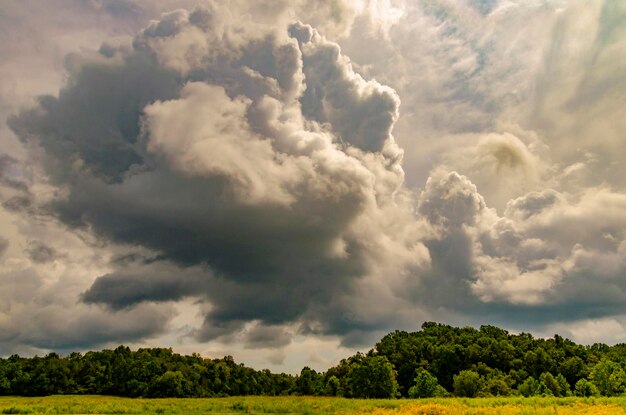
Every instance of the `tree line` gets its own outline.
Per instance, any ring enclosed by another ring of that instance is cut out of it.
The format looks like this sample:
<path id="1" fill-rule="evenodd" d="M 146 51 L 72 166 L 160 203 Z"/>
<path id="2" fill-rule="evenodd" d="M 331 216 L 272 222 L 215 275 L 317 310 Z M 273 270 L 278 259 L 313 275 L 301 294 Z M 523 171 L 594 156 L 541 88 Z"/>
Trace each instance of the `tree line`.
<path id="1" fill-rule="evenodd" d="M 626 393 L 626 344 L 608 346 L 604 344 L 580 345 L 556 335 L 547 339 L 535 338 L 528 333 L 514 334 L 493 326 L 459 328 L 427 321 L 418 332 L 395 331 L 385 336 L 367 354 L 357 353 L 324 372 L 318 372 L 308 367 L 303 368 L 298 375 L 272 373 L 268 370 L 256 370 L 237 363 L 229 356 L 219 359 L 202 358 L 199 354 L 180 355 L 167 348 L 145 348 L 133 351 L 123 345 L 111 350 L 71 353 L 63 358 L 54 352 L 42 357 L 23 358 L 16 355 L 0 360 L 0 395 L 100 394 L 133 397 L 206 397 L 246 395 L 306 395 L 372 398 L 455 396 L 467 397 L 520 395 L 525 396 L 614 396 Z"/>

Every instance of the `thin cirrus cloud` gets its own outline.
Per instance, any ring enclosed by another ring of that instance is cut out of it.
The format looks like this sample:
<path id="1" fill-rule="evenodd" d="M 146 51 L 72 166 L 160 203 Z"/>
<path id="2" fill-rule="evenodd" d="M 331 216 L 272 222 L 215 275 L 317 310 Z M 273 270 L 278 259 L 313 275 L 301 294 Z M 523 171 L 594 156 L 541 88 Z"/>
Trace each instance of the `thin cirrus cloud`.
<path id="1" fill-rule="evenodd" d="M 0 157 L 3 204 L 0 221 L 11 224 L 0 241 L 2 293 L 14 293 L 4 313 L 2 351 L 86 348 L 124 342 L 152 345 L 175 334 L 196 346 L 222 344 L 246 354 L 247 348 L 268 350 L 265 362 L 281 368 L 304 339 L 334 339 L 347 348 L 369 345 L 382 333 L 398 328 L 415 329 L 425 318 L 460 324 L 492 323 L 539 332 L 557 327 L 568 333 L 578 320 L 588 327 L 590 339 L 599 339 L 598 328 L 621 323 L 626 285 L 626 212 L 617 103 L 624 97 L 623 64 L 605 57 L 624 50 L 623 7 L 617 2 L 548 3 L 484 1 L 442 2 L 340 2 L 335 5 L 282 2 L 264 6 L 201 1 L 201 6 L 172 2 L 172 11 L 158 10 L 139 1 L 85 5 L 75 13 L 107 17 L 99 22 L 103 44 L 64 56 L 67 76 L 59 91 L 28 104 L 28 88 L 22 88 L 20 106 L 2 102 L 11 111 L 1 138 L 17 150 Z M 595 32 L 594 41 L 583 40 L 573 21 L 584 15 Z M 194 305 L 193 326 L 180 327 L 182 303 Z M 17 309 L 30 321 L 28 331 L 12 316 Z M 574 67 L 565 63 L 574 56 L 582 63 Z"/>

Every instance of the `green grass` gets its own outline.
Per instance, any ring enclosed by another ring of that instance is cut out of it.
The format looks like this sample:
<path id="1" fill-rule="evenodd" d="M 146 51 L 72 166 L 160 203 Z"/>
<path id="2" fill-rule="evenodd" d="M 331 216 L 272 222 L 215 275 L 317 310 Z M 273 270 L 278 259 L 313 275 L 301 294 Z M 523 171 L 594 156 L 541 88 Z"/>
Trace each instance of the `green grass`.
<path id="1" fill-rule="evenodd" d="M 0 414 L 17 413 L 44 414 L 207 414 L 230 414 L 253 413 L 278 414 L 332 414 L 369 412 L 376 408 L 398 408 L 404 401 L 396 400 L 354 400 L 334 398 L 296 397 L 239 397 L 200 399 L 136 399 L 99 396 L 51 396 L 34 398 L 16 397 L 0 397 Z"/>
<path id="2" fill-rule="evenodd" d="M 545 414 L 549 413 L 564 414 L 592 413 L 597 414 L 622 414 L 626 405 L 626 398 L 600 398 L 590 399 L 568 398 L 499 398 L 455 399 L 451 398 L 418 400 L 355 400 L 336 398 L 298 397 L 241 397 L 198 399 L 135 399 L 100 396 L 52 396 L 35 398 L 15 397 L 0 397 L 0 414 L 240 414 L 244 413 L 259 414 L 331 414 L 344 415 L 373 413 L 394 415 L 413 414 Z"/>

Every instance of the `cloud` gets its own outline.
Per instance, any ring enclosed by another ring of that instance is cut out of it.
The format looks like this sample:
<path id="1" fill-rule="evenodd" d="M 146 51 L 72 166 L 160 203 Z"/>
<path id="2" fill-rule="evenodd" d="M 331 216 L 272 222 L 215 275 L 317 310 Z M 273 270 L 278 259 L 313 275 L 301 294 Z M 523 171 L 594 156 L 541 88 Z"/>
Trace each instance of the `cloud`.
<path id="1" fill-rule="evenodd" d="M 514 134 L 506 132 L 501 134 L 494 133 L 467 137 L 463 144 L 446 152 L 442 157 L 441 165 L 436 168 L 451 171 L 457 171 L 470 179 L 477 187 L 481 194 L 490 205 L 504 211 L 508 201 L 545 186 L 546 179 L 551 171 L 546 162 L 542 160 L 541 151 L 544 145 L 534 136 L 527 137 L 528 144 Z"/>
<path id="2" fill-rule="evenodd" d="M 7 250 L 9 246 L 9 242 L 7 239 L 0 237 L 0 257 L 2 257 Z"/>
<path id="3" fill-rule="evenodd" d="M 281 348 L 291 343 L 292 337 L 283 327 L 256 325 L 245 332 L 244 336 L 245 340 L 244 341 L 247 348 Z"/>
<path id="4" fill-rule="evenodd" d="M 609 343 L 614 344 L 619 343 L 623 343 L 626 339 L 624 335 L 624 321 L 623 316 L 616 316 L 616 318 L 586 319 L 575 321 L 571 323 L 556 323 L 547 327 L 546 334 L 550 329 L 550 333 L 558 333 L 577 342 L 590 344 L 597 343 Z"/>
<path id="5" fill-rule="evenodd" d="M 61 255 L 53 248 L 40 241 L 31 241 L 26 249 L 27 255 L 33 262 L 38 263 L 47 263 L 53 261 Z"/>
<path id="6" fill-rule="evenodd" d="M 203 289 L 203 285 L 211 278 L 210 271 L 200 267 L 181 269 L 172 264 L 160 262 L 155 262 L 143 265 L 130 264 L 122 269 L 115 272 L 98 277 L 88 290 L 82 294 L 82 301 L 88 304 L 105 304 L 116 310 L 129 309 L 144 301 L 160 302 L 173 301 L 192 295 Z"/>
<path id="7" fill-rule="evenodd" d="M 274 365 L 283 365 L 283 362 L 284 364 L 286 358 L 286 354 L 282 351 L 280 349 L 269 354 L 267 357 L 268 362 Z"/>
<path id="8" fill-rule="evenodd" d="M 596 189 L 578 197 L 549 190 L 534 192 L 510 201 L 503 216 L 488 208 L 473 184 L 456 172 L 442 173 L 430 179 L 420 199 L 419 210 L 434 227 L 433 237 L 425 242 L 431 253 L 433 266 L 426 275 L 433 286 L 423 288 L 417 292 L 426 295 L 432 290 L 429 302 L 434 306 L 450 307 L 475 313 L 503 313 L 503 319 L 511 318 L 516 308 L 534 312 L 533 323 L 579 319 L 587 315 L 608 316 L 618 313 L 625 294 L 623 276 L 626 266 L 623 257 L 626 223 L 626 207 L 623 195 Z M 457 304 L 449 301 L 452 296 Z"/>
<path id="9" fill-rule="evenodd" d="M 7 354 L 25 351 L 29 353 L 39 350 L 84 350 L 92 347 L 139 340 L 152 337 L 164 331 L 174 313 L 171 305 L 144 304 L 132 309 L 111 313 L 104 313 L 99 308 L 83 305 L 76 302 L 76 292 L 80 285 L 73 278 L 63 277 L 51 279 L 51 275 L 43 276 L 37 265 L 29 266 L 14 260 L 4 262 L 0 270 L 0 283 L 2 303 L 0 310 L 0 353 Z M 75 268 L 67 265 L 61 269 L 48 263 L 41 266 L 61 271 L 68 270 L 74 274 Z"/>
<path id="10" fill-rule="evenodd" d="M 50 179 L 64 190 L 46 206 L 64 223 L 75 229 L 88 229 L 111 242 L 136 245 L 156 253 L 160 260 L 101 275 L 83 295 L 83 302 L 109 305 L 113 309 L 130 310 L 145 302 L 165 302 L 192 295 L 211 304 L 203 326 L 195 334 L 206 341 L 241 331 L 247 321 L 257 321 L 269 327 L 294 322 L 316 326 L 321 334 L 344 334 L 357 327 L 341 322 L 351 309 L 350 292 L 391 270 L 418 269 L 429 261 L 410 207 L 411 196 L 402 187 L 401 152 L 390 132 L 397 117 L 399 101 L 393 90 L 358 76 L 338 48 L 310 27 L 299 23 L 281 31 L 270 27 L 241 28 L 222 15 L 227 12 L 216 7 L 167 13 L 135 37 L 132 47 L 107 48 L 99 54 L 74 55 L 70 59 L 70 80 L 57 97 L 43 97 L 39 106 L 11 118 L 10 125 L 25 144 L 42 146 Z M 247 345 L 262 345 L 257 330 L 247 334 Z M 313 312 L 323 303 L 338 314 Z"/>
<path id="11" fill-rule="evenodd" d="M 170 307 L 157 307 L 150 305 L 141 305 L 131 310 L 114 313 L 104 313 L 96 309 L 76 309 L 69 313 L 63 308 L 53 305 L 48 305 L 37 308 L 27 307 L 20 308 L 22 316 L 11 321 L 2 323 L 2 348 L 0 352 L 4 354 L 11 353 L 20 345 L 25 345 L 44 350 L 66 350 L 87 349 L 97 346 L 117 344 L 148 339 L 165 330 L 168 322 L 173 313 Z"/>
<path id="12" fill-rule="evenodd" d="M 119 341 L 174 341 L 236 344 L 247 357 L 256 349 L 270 349 L 263 359 L 289 363 L 300 338 L 338 338 L 343 347 L 369 344 L 393 328 L 413 329 L 424 319 L 466 325 L 487 322 L 528 329 L 568 327 L 578 321 L 618 321 L 623 313 L 625 221 L 622 124 L 623 78 L 624 7 L 616 2 L 431 1 L 340 1 L 204 2 L 197 9 L 187 0 L 69 2 L 57 0 L 9 7 L 0 19 L 9 29 L 0 48 L 9 59 L 0 64 L 2 98 L 0 140 L 7 154 L 0 155 L 1 222 L 5 230 L 0 283 L 16 300 L 0 316 L 7 333 L 4 350 L 85 347 Z M 172 328 L 185 318 L 174 315 L 182 302 L 202 312 L 189 326 Z M 21 42 L 10 33 L 32 32 L 33 42 Z"/>
<path id="13" fill-rule="evenodd" d="M 365 151 L 380 152 L 385 145 L 393 147 L 394 142 L 389 140 L 392 127 L 398 116 L 399 99 L 394 90 L 372 81 L 367 82 L 359 75 L 354 73 L 347 59 L 340 55 L 340 47 L 335 44 L 316 41 L 316 35 L 311 28 L 300 24 L 290 26 L 290 34 L 299 40 L 303 51 L 304 73 L 307 87 L 301 99 L 304 116 L 320 123 L 329 123 L 342 140 Z M 395 147 L 388 150 L 398 153 Z"/>
<path id="14" fill-rule="evenodd" d="M 9 155 L 1 154 L 0 157 L 0 185 L 6 186 L 13 189 L 23 191 L 27 190 L 27 184 L 21 179 L 21 175 L 19 169 L 19 165 L 17 160 Z"/>

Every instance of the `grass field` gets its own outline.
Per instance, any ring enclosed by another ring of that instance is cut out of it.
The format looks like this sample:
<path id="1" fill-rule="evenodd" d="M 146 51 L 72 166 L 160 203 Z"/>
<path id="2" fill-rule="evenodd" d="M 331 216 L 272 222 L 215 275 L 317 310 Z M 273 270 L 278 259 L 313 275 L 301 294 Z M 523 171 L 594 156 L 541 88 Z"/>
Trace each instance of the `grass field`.
<path id="1" fill-rule="evenodd" d="M 5 414 L 200 414 L 239 414 L 243 413 L 274 414 L 329 414 L 345 415 L 360 414 L 383 415 L 407 415 L 411 414 L 428 415 L 494 414 L 517 415 L 543 414 L 572 415 L 584 414 L 599 415 L 626 415 L 626 398 L 592 398 L 588 399 L 574 398 L 500 398 L 401 400 L 352 400 L 336 398 L 292 397 L 240 397 L 205 399 L 134 399 L 97 396 L 53 396 L 34 398 L 12 397 L 0 397 L 0 413 Z"/>

